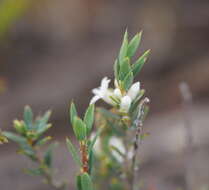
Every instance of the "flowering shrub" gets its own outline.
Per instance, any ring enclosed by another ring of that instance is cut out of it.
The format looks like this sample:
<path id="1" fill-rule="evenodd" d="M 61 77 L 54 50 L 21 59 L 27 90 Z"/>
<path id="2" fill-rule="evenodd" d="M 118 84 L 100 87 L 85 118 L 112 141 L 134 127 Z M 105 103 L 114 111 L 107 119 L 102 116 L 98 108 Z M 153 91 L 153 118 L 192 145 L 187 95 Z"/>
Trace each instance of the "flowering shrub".
<path id="1" fill-rule="evenodd" d="M 133 190 L 137 188 L 138 184 L 136 180 L 137 170 L 137 152 L 140 141 L 148 134 L 143 133 L 142 128 L 145 117 L 148 111 L 149 98 L 144 97 L 145 90 L 141 89 L 140 82 L 134 82 L 134 79 L 141 70 L 148 57 L 150 50 L 146 51 L 144 54 L 134 61 L 133 58 L 137 50 L 141 40 L 142 33 L 137 33 L 129 42 L 126 30 L 118 56 L 115 61 L 114 66 L 114 88 L 109 87 L 111 80 L 106 77 L 103 78 L 99 87 L 92 90 L 93 96 L 83 118 L 78 115 L 74 102 L 71 103 L 70 110 L 70 120 L 74 133 L 79 145 L 79 150 L 67 137 L 66 142 L 68 149 L 71 154 L 73 159 L 80 169 L 76 177 L 76 186 L 78 190 L 108 189 L 109 190 Z M 58 189 L 66 189 L 67 183 L 63 182 L 58 184 L 54 182 L 53 176 L 52 157 L 52 151 L 57 143 L 49 143 L 51 137 L 43 135 L 52 126 L 48 122 L 50 114 L 49 111 L 35 119 L 33 117 L 33 113 L 30 107 L 26 106 L 24 112 L 23 120 L 14 120 L 14 127 L 17 133 L 5 132 L 1 133 L 0 142 L 6 142 L 7 138 L 12 141 L 16 142 L 19 146 L 19 153 L 23 154 L 37 164 L 36 168 L 24 169 L 28 174 L 43 176 L 46 183 Z M 109 105 L 108 109 L 101 107 L 95 107 L 95 104 L 100 99 Z M 39 153 L 42 146 L 47 144 L 48 148 L 46 151 L 40 151 L 44 154 Z M 93 132 L 93 126 L 97 127 Z"/>

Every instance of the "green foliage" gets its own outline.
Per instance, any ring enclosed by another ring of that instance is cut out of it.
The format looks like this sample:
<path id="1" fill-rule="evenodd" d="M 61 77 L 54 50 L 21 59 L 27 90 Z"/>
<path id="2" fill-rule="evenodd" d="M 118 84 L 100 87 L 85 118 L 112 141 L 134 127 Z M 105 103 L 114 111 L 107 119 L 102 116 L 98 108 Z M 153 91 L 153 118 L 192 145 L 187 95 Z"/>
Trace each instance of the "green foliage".
<path id="1" fill-rule="evenodd" d="M 136 63 L 132 65 L 132 70 L 135 77 L 139 72 L 140 72 L 146 61 L 148 56 L 149 56 L 150 52 L 150 50 L 147 50 L 142 56 L 138 58 L 139 59 L 135 62 Z"/>
<path id="2" fill-rule="evenodd" d="M 141 32 L 137 34 L 133 37 L 133 38 L 128 45 L 128 47 L 127 56 L 130 57 L 134 56 L 134 55 L 136 52 L 139 46 L 141 40 L 142 34 L 142 32 Z"/>
<path id="3" fill-rule="evenodd" d="M 72 125 L 73 125 L 73 121 L 75 116 L 77 116 L 77 111 L 74 103 L 72 100 L 70 108 L 70 120 Z"/>
<path id="4" fill-rule="evenodd" d="M 73 130 L 75 135 L 77 139 L 77 140 L 81 141 L 85 139 L 87 134 L 87 127 L 86 125 L 79 117 L 75 116 L 73 122 Z"/>
<path id="5" fill-rule="evenodd" d="M 89 173 L 83 173 L 81 176 L 81 184 L 82 190 L 93 190 L 93 184 L 91 179 L 89 175 L 87 174 Z"/>
<path id="6" fill-rule="evenodd" d="M 94 121 L 94 107 L 95 107 L 93 103 L 91 106 L 90 104 L 86 111 L 84 118 L 84 121 L 86 125 L 87 129 L 87 133 L 88 135 L 91 131 Z"/>
<path id="7" fill-rule="evenodd" d="M 80 166 L 82 166 L 82 164 L 78 153 L 76 148 L 74 146 L 70 140 L 70 139 L 67 138 L 66 141 L 67 147 L 72 156 L 73 160 Z"/>

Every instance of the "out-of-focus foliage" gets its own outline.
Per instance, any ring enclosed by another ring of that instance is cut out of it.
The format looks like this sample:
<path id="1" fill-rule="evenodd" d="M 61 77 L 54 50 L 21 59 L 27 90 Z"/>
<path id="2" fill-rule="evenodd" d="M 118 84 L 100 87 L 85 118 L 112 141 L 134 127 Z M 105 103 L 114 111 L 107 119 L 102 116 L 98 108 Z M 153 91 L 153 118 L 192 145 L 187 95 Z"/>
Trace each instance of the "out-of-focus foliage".
<path id="1" fill-rule="evenodd" d="M 53 180 L 53 168 L 52 163 L 53 157 L 52 153 L 53 149 L 57 146 L 57 143 L 46 144 L 51 140 L 51 136 L 43 136 L 48 130 L 52 125 L 48 123 L 49 118 L 52 112 L 48 111 L 42 116 L 39 116 L 35 119 L 32 111 L 30 107 L 26 106 L 24 110 L 23 120 L 14 120 L 14 126 L 16 133 L 5 131 L 1 134 L 3 135 L 0 139 L 4 136 L 10 140 L 18 144 L 19 148 L 18 152 L 24 155 L 37 164 L 37 168 L 28 168 L 24 170 L 28 174 L 38 176 L 42 176 L 45 182 L 50 185 L 58 189 L 60 188 L 63 189 L 65 188 L 65 183 L 61 184 L 55 184 Z M 44 145 L 48 145 L 46 151 L 41 155 L 39 151 Z M 5 137 L 3 140 L 5 141 Z"/>
<path id="2" fill-rule="evenodd" d="M 6 34 L 8 30 L 15 21 L 24 14 L 25 10 L 27 9 L 31 2 L 31 0 L 2 0 L 0 3 L 0 38 L 4 36 Z"/>

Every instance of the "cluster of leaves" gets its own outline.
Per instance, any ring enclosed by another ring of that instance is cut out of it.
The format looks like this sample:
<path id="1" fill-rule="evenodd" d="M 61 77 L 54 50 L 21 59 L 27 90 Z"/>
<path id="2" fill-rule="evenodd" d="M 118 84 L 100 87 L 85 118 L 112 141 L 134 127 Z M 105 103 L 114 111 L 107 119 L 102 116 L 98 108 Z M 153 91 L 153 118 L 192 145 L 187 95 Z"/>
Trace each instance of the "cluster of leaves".
<path id="1" fill-rule="evenodd" d="M 78 116 L 76 108 L 74 103 L 72 101 L 70 108 L 70 119 L 76 139 L 78 140 L 80 148 L 80 155 L 76 148 L 70 140 L 68 137 L 66 140 L 67 146 L 74 160 L 80 168 L 80 173 L 78 174 L 76 179 L 77 183 L 77 189 L 80 190 L 93 190 L 93 185 L 91 177 L 91 173 L 93 164 L 93 147 L 99 134 L 98 132 L 93 139 L 92 141 L 90 138 L 90 134 L 92 131 L 92 129 L 94 121 L 94 109 L 95 109 L 93 104 L 88 107 L 85 113 L 83 120 Z"/>
<path id="2" fill-rule="evenodd" d="M 39 151 L 42 146 L 46 145 L 51 138 L 50 136 L 43 136 L 44 134 L 52 125 L 48 123 L 49 118 L 52 112 L 48 111 L 42 116 L 37 117 L 34 121 L 33 117 L 33 113 L 30 107 L 26 106 L 24 110 L 24 112 L 23 116 L 24 120 L 14 120 L 14 127 L 16 131 L 16 133 L 8 132 L 3 132 L 3 135 L 9 139 L 9 140 L 13 141 L 19 145 L 19 149 L 18 153 L 22 154 L 26 156 L 32 160 L 33 162 L 37 163 L 37 168 L 27 169 L 24 170 L 29 174 L 34 175 L 44 176 L 45 182 L 51 184 L 49 185 L 54 185 L 52 179 L 52 152 L 55 147 L 56 147 L 57 143 L 53 143 L 49 144 L 46 150 L 43 155 L 40 155 Z"/>
<path id="3" fill-rule="evenodd" d="M 69 115 L 71 124 L 79 147 L 75 146 L 69 138 L 66 139 L 67 148 L 71 154 L 74 161 L 80 169 L 76 177 L 76 184 L 77 190 L 92 190 L 96 187 L 97 189 L 120 190 L 134 190 L 134 176 L 138 143 L 138 139 L 142 140 L 147 135 L 142 130 L 142 125 L 148 110 L 147 104 L 149 99 L 143 97 L 145 91 L 140 88 L 140 82 L 133 84 L 134 78 L 140 71 L 144 64 L 149 54 L 149 49 L 131 65 L 131 60 L 136 52 L 141 40 L 141 32 L 134 36 L 130 42 L 128 40 L 128 34 L 126 30 L 123 40 L 119 55 L 114 64 L 115 82 L 115 90 L 108 88 L 109 81 L 106 77 L 100 86 L 96 91 L 96 99 L 113 100 L 111 109 L 98 108 L 96 112 L 94 103 L 90 103 L 84 115 L 83 119 L 79 116 L 75 104 L 71 103 Z M 23 120 L 14 120 L 14 127 L 17 133 L 6 132 L 0 133 L 0 142 L 6 142 L 6 138 L 19 144 L 19 152 L 38 164 L 37 168 L 27 169 L 27 173 L 43 176 L 46 182 L 57 189 L 65 189 L 66 185 L 64 183 L 59 185 L 55 184 L 53 180 L 52 157 L 52 151 L 56 144 L 49 144 L 47 150 L 41 155 L 39 151 L 52 137 L 43 135 L 51 126 L 48 122 L 50 115 L 49 111 L 42 116 L 35 119 L 33 117 L 33 113 L 30 107 L 26 106 L 24 111 Z M 92 139 L 94 120 L 96 121 L 97 131 Z M 124 105 L 128 109 L 122 109 Z M 101 146 L 98 147 L 99 141 Z M 97 148 L 93 145 L 97 144 Z"/>
<path id="4" fill-rule="evenodd" d="M 96 154 L 95 164 L 97 168 L 94 173 L 95 182 L 98 189 L 104 189 L 104 184 L 106 184 L 105 188 L 112 190 L 128 190 L 133 189 L 133 172 L 135 171 L 133 161 L 134 147 L 138 142 L 138 136 L 140 141 L 149 134 L 140 131 L 140 134 L 138 134 L 138 127 L 141 126 L 148 112 L 148 105 L 147 107 L 148 99 L 143 97 L 146 90 L 140 89 L 136 97 L 131 103 L 130 109 L 126 115 L 120 112 L 118 108 L 114 107 L 110 109 L 98 108 L 97 111 L 97 119 L 96 126 L 103 126 L 103 129 L 99 139 L 101 143 L 102 154 Z M 131 62 L 136 52 L 141 40 L 142 32 L 135 35 L 129 43 L 128 38 L 128 34 L 126 30 L 119 53 L 114 65 L 114 69 L 115 79 L 121 91 L 125 94 L 127 93 L 133 83 L 135 77 L 141 70 L 148 57 L 150 50 L 148 50 L 131 65 Z M 113 138 L 121 144 L 121 148 L 116 145 L 118 144 L 110 144 Z M 137 141 L 136 138 L 136 133 L 137 135 Z"/>
<path id="5" fill-rule="evenodd" d="M 119 85 L 121 89 L 127 91 L 130 87 L 132 84 L 134 80 L 134 78 L 141 70 L 144 64 L 145 63 L 150 52 L 150 50 L 148 50 L 141 56 L 132 64 L 131 65 L 131 60 L 134 56 L 140 44 L 142 35 L 142 32 L 139 33 L 134 36 L 130 42 L 128 40 L 128 33 L 126 30 L 123 40 L 119 53 L 118 57 L 115 62 L 114 65 L 114 70 L 115 78 L 118 82 Z"/>

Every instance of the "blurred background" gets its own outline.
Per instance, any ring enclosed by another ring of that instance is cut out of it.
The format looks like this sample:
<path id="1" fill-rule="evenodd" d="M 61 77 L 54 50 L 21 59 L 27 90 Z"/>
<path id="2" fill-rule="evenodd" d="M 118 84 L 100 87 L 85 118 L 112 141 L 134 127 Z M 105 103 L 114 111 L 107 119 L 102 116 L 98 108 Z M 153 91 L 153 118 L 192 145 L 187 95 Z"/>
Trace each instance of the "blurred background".
<path id="1" fill-rule="evenodd" d="M 111 0 L 0 0 L 0 127 L 4 130 L 12 130 L 12 119 L 21 118 L 24 105 L 30 105 L 37 115 L 48 109 L 52 109 L 53 113 L 51 121 L 55 127 L 50 130 L 54 138 L 61 141 L 60 145 L 55 155 L 55 165 L 58 169 L 57 174 L 69 180 L 72 190 L 74 181 L 73 176 L 76 171 L 70 155 L 67 151 L 64 142 L 65 137 L 72 134 L 68 120 L 68 109 L 70 100 L 74 99 L 81 111 L 87 106 L 92 95 L 91 89 L 98 86 L 103 76 L 113 77 L 113 63 L 118 53 L 124 31 L 127 27 L 131 36 L 143 29 L 143 38 L 140 49 L 139 55 L 147 49 L 151 49 L 151 56 L 137 79 L 141 81 L 142 87 L 146 89 L 146 94 L 151 100 L 150 113 L 144 127 L 145 131 L 151 134 L 143 143 L 140 153 L 141 166 L 140 177 L 147 190 L 168 190 L 185 189 L 188 181 L 192 186 L 191 190 L 207 190 L 209 179 L 209 77 L 209 4 L 208 0 Z M 17 147 L 12 143 L 0 147 L 0 185 L 2 190 L 23 190 L 48 189 L 40 180 L 22 173 L 22 168 L 26 167 L 28 163 L 23 156 L 16 155 L 15 151 Z M 182 108 L 182 98 L 179 89 L 179 83 L 185 81 L 190 87 L 193 98 L 193 102 L 188 106 Z M 188 120 L 193 137 L 193 144 L 192 153 L 187 151 L 187 131 L 184 127 Z"/>

